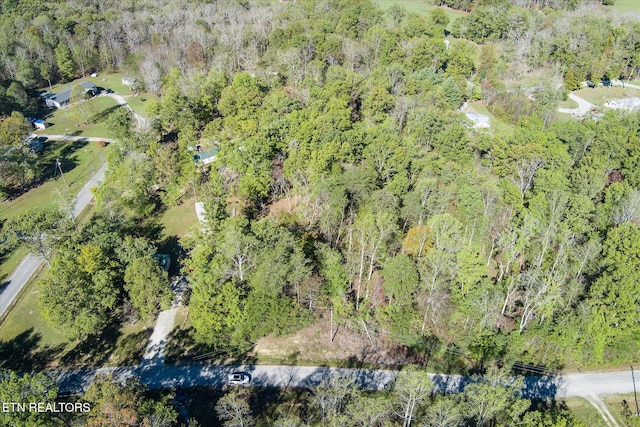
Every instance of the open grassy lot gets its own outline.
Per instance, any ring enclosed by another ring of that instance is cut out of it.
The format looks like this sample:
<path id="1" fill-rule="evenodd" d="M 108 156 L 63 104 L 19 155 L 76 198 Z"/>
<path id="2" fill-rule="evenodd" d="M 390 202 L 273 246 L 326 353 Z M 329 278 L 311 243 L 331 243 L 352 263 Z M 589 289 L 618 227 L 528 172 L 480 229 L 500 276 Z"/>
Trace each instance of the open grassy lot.
<path id="1" fill-rule="evenodd" d="M 637 0 L 615 0 L 615 4 L 612 6 L 603 6 L 607 9 L 614 10 L 621 13 L 630 12 L 636 12 L 640 13 L 640 2 Z"/>
<path id="2" fill-rule="evenodd" d="M 604 420 L 597 411 L 586 399 L 577 397 L 572 397 L 565 400 L 567 406 L 577 419 L 581 420 L 586 426 L 593 427 L 608 427 Z"/>
<path id="3" fill-rule="evenodd" d="M 139 321 L 134 324 L 111 324 L 100 337 L 93 337 L 84 341 L 70 341 L 43 318 L 38 308 L 39 285 L 37 279 L 29 282 L 23 290 L 21 298 L 0 326 L 0 367 L 24 371 L 38 370 L 55 367 L 102 366 L 110 366 L 139 363 L 152 330 L 152 322 Z"/>
<path id="4" fill-rule="evenodd" d="M 104 148 L 100 147 L 94 142 L 65 142 L 47 141 L 39 162 L 41 166 L 41 183 L 15 199 L 3 201 L 0 205 L 0 219 L 7 219 L 31 208 L 38 207 L 43 208 L 55 206 L 61 199 L 61 194 L 66 192 L 71 196 L 75 196 L 95 172 L 103 163 Z M 59 173 L 56 169 L 56 158 L 60 160 L 61 166 L 64 173 L 64 178 L 60 177 Z"/>
<path id="5" fill-rule="evenodd" d="M 141 92 L 137 94 L 129 89 L 129 87 L 123 84 L 121 80 L 124 76 L 131 77 L 127 74 L 121 73 L 114 73 L 110 74 L 99 74 L 96 78 L 87 77 L 81 78 L 69 83 L 55 85 L 51 89 L 47 88 L 40 89 L 45 92 L 58 92 L 70 87 L 81 82 L 88 81 L 96 85 L 98 90 L 105 89 L 111 89 L 117 94 L 123 96 L 131 107 L 135 112 L 144 116 L 147 101 L 155 97 L 151 93 Z M 94 135 L 85 135 L 89 137 Z"/>
<path id="6" fill-rule="evenodd" d="M 627 425 L 622 414 L 623 401 L 626 401 L 628 407 L 632 414 L 635 414 L 636 410 L 635 400 L 633 394 L 619 394 L 613 395 L 602 396 L 602 399 L 606 404 L 609 410 L 616 420 L 621 426 Z"/>
<path id="7" fill-rule="evenodd" d="M 577 96 L 582 98 L 596 105 L 601 106 L 606 102 L 610 100 L 634 97 L 640 97 L 640 90 L 629 88 L 625 88 L 617 86 L 609 87 L 599 86 L 595 88 L 585 88 L 572 92 Z"/>
<path id="8" fill-rule="evenodd" d="M 188 233 L 193 228 L 199 224 L 195 210 L 195 199 L 189 199 L 180 205 L 167 208 L 162 214 L 159 219 L 164 228 L 163 233 L 166 237 L 172 236 L 181 237 Z"/>
<path id="9" fill-rule="evenodd" d="M 62 202 L 64 193 L 74 197 L 103 163 L 103 149 L 95 143 L 61 142 L 48 141 L 39 160 L 41 183 L 18 197 L 0 202 L 0 220 L 11 218 L 31 208 L 50 208 Z M 24 249 L 18 248 L 0 257 L 0 284 L 4 282 L 13 272 L 27 253 Z M 64 173 L 64 180 L 60 177 L 54 178 L 58 173 L 55 167 L 55 158 L 60 159 L 61 166 Z"/>
<path id="10" fill-rule="evenodd" d="M 430 0 L 373 0 L 373 4 L 383 10 L 386 10 L 396 3 L 405 7 L 409 12 L 418 14 L 426 17 L 433 10 L 438 8 L 444 11 L 451 21 L 452 21 L 459 17 L 467 15 L 465 12 L 455 10 L 450 8 L 434 6 Z"/>
<path id="11" fill-rule="evenodd" d="M 120 107 L 115 99 L 107 96 L 98 96 L 81 103 L 83 104 L 74 103 L 65 108 L 52 110 L 45 118 L 50 127 L 46 129 L 36 131 L 35 134 L 54 134 L 59 135 L 68 134 L 76 136 L 101 137 L 108 138 L 113 137 L 106 123 L 109 115 Z M 85 124 L 85 116 L 87 120 Z"/>
<path id="12" fill-rule="evenodd" d="M 571 99 L 567 98 L 566 100 L 561 101 L 558 105 L 558 107 L 562 108 L 575 109 L 579 107 L 579 106 L 576 102 Z"/>

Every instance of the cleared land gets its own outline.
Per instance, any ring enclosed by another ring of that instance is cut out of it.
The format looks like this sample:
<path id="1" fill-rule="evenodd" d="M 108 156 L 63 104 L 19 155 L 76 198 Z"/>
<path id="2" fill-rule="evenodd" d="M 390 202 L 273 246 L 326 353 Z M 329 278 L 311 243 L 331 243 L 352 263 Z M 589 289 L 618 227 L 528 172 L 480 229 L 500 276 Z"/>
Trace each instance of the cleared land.
<path id="1" fill-rule="evenodd" d="M 40 176 L 44 182 L 18 197 L 12 200 L 6 200 L 0 203 L 0 219 L 6 219 L 21 213 L 28 209 L 36 207 L 43 208 L 55 206 L 61 199 L 61 193 L 66 193 L 75 196 L 94 173 L 100 168 L 103 163 L 104 148 L 99 147 L 97 143 L 83 142 L 65 142 L 47 141 L 39 162 L 42 168 Z M 64 174 L 64 179 L 56 169 L 56 159 L 60 159 L 61 168 Z"/>
<path id="2" fill-rule="evenodd" d="M 383 10 L 386 10 L 394 4 L 398 4 L 406 8 L 410 12 L 425 16 L 429 15 L 430 12 L 435 9 L 442 9 L 448 17 L 452 21 L 459 17 L 467 15 L 464 12 L 449 8 L 435 6 L 428 0 L 373 0 L 373 4 Z"/>
<path id="3" fill-rule="evenodd" d="M 37 280 L 31 280 L 22 291 L 22 297 L 0 326 L 0 360 L 4 360 L 4 367 L 24 371 L 39 370 L 52 367 L 109 366 L 132 364 L 138 363 L 151 333 L 150 325 L 140 321 L 134 324 L 112 325 L 99 337 L 94 337 L 84 341 L 70 341 L 45 320 L 38 309 L 39 284 Z"/>
<path id="4" fill-rule="evenodd" d="M 591 103 L 599 106 L 603 106 L 605 102 L 615 99 L 618 99 L 634 97 L 640 97 L 640 90 L 615 86 L 609 87 L 599 86 L 595 88 L 585 88 L 572 92 L 577 96 L 586 100 Z"/>
<path id="5" fill-rule="evenodd" d="M 573 397 L 565 400 L 566 405 L 570 409 L 574 416 L 583 422 L 586 426 L 593 427 L 608 427 L 604 420 L 597 411 L 586 399 L 579 397 Z"/>
<path id="6" fill-rule="evenodd" d="M 607 9 L 615 10 L 622 13 L 629 12 L 640 12 L 640 2 L 637 0 L 615 0 L 615 4 L 612 6 L 605 6 L 606 10 Z"/>
<path id="7" fill-rule="evenodd" d="M 112 138 L 111 132 L 106 124 L 110 114 L 120 108 L 121 108 L 113 98 L 105 96 L 98 96 L 81 103 L 83 104 L 74 103 L 65 108 L 54 110 L 44 118 L 50 126 L 45 129 L 36 131 L 35 134 L 51 134 L 96 137 Z M 85 114 L 87 119 L 85 124 Z"/>
<path id="8" fill-rule="evenodd" d="M 61 202 L 63 193 L 75 195 L 103 163 L 103 149 L 95 143 L 67 143 L 47 141 L 39 162 L 41 169 L 42 184 L 38 185 L 15 199 L 7 200 L 0 203 L 0 220 L 5 220 L 34 207 L 43 208 L 53 207 Z M 26 254 L 25 250 L 18 248 L 0 257 L 0 283 L 10 276 Z M 60 159 L 62 169 L 64 173 L 64 179 L 59 176 L 54 179 L 58 172 L 55 167 L 55 158 Z"/>

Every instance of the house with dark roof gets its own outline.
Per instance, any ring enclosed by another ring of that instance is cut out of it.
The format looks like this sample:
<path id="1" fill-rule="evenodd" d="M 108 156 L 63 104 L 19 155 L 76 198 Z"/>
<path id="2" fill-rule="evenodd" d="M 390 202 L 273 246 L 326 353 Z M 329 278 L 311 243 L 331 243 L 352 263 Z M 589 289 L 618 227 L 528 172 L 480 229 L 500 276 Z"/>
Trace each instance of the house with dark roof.
<path id="1" fill-rule="evenodd" d="M 71 100 L 72 86 L 62 91 L 44 97 L 46 105 L 50 107 L 61 108 L 69 104 Z M 93 83 L 89 82 L 82 82 L 78 84 L 84 88 L 86 93 L 88 93 L 92 96 L 96 95 L 97 91 L 97 87 Z"/>

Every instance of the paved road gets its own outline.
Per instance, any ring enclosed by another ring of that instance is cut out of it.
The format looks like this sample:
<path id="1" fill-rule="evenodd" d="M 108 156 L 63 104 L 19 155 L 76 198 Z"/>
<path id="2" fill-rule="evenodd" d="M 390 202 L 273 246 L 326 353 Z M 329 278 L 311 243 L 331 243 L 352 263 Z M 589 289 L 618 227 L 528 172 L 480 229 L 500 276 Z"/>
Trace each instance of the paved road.
<path id="1" fill-rule="evenodd" d="M 0 290 L 0 317 L 4 314 L 24 285 L 31 277 L 44 263 L 44 259 L 33 254 L 29 254 L 24 257 L 19 265 Z"/>
<path id="2" fill-rule="evenodd" d="M 136 376 L 150 388 L 162 388 L 202 386 L 220 387 L 226 383 L 227 374 L 236 371 L 246 371 L 252 375 L 252 385 L 262 387 L 282 387 L 305 388 L 317 384 L 329 375 L 352 376 L 361 388 L 372 390 L 381 390 L 396 377 L 397 372 L 388 370 L 345 369 L 320 367 L 274 366 L 261 365 L 255 366 L 208 366 L 195 364 L 184 366 L 150 365 L 57 373 L 59 380 L 61 392 L 67 393 L 84 391 L 97 373 L 113 373 L 122 378 Z M 585 397 L 595 394 L 633 393 L 633 384 L 629 370 L 621 372 L 589 374 L 574 374 L 555 377 L 526 377 L 522 395 L 528 398 L 541 397 L 557 397 L 580 396 Z M 431 374 L 436 392 L 454 393 L 461 391 L 472 378 L 453 375 Z"/>
<path id="3" fill-rule="evenodd" d="M 74 218 L 77 218 L 84 209 L 88 206 L 91 201 L 93 197 L 92 189 L 98 186 L 100 182 L 104 181 L 104 176 L 107 166 L 105 163 L 85 185 L 80 191 L 77 196 L 73 211 Z"/>
<path id="4" fill-rule="evenodd" d="M 583 117 L 595 108 L 595 105 L 571 93 L 567 96 L 578 104 L 578 108 L 574 109 L 562 108 L 558 108 L 558 112 L 569 114 L 571 114 L 576 117 Z"/>
<path id="5" fill-rule="evenodd" d="M 22 288 L 41 266 L 45 261 L 41 258 L 29 253 L 21 262 L 13 273 L 0 289 L 0 317 L 2 317 L 14 300 Z M 106 164 L 100 168 L 82 189 L 77 196 L 73 211 L 74 218 L 78 216 L 82 211 L 90 202 L 93 196 L 90 190 L 95 187 L 104 179 L 104 175 L 106 168 Z"/>

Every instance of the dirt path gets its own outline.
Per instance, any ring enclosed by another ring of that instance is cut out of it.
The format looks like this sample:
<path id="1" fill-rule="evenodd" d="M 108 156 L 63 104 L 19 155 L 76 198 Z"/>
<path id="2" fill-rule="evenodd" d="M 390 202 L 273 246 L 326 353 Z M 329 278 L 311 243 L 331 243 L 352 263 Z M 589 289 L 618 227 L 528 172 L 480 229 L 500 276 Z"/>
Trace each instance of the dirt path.
<path id="1" fill-rule="evenodd" d="M 603 400 L 597 395 L 593 394 L 586 396 L 587 401 L 597 410 L 600 415 L 605 421 L 608 427 L 620 427 Z"/>

